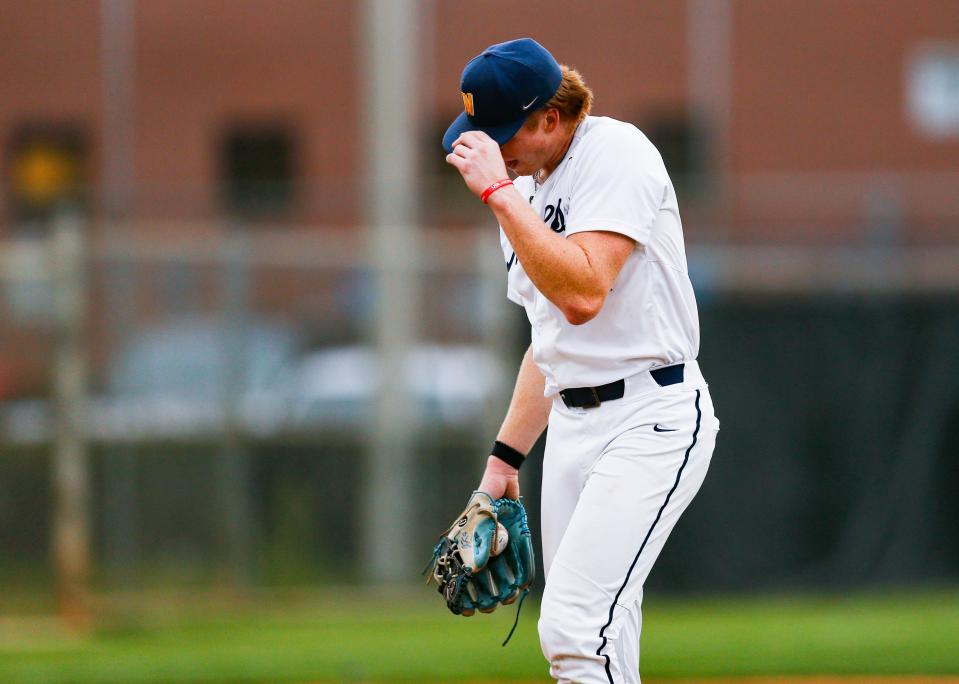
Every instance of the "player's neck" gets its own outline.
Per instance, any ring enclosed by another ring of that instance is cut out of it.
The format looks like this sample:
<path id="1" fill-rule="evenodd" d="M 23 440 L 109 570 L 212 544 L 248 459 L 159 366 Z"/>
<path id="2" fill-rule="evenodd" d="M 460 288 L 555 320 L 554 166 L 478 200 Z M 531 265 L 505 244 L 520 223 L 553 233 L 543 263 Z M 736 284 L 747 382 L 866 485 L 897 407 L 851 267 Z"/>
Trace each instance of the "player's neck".
<path id="1" fill-rule="evenodd" d="M 550 157 L 549 161 L 533 174 L 534 180 L 539 184 L 543 184 L 564 159 L 578 128 L 578 124 L 573 124 L 567 128 L 565 126 L 562 135 L 559 139 L 555 154 Z"/>

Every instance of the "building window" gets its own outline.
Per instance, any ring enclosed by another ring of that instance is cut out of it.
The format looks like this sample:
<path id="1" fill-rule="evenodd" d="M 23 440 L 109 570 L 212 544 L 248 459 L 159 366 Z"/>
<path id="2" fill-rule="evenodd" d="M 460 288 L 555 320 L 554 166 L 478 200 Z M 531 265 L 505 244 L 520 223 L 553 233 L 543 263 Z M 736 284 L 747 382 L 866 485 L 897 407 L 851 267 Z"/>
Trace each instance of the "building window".
<path id="1" fill-rule="evenodd" d="M 14 223 L 42 223 L 48 221 L 58 212 L 84 209 L 86 205 L 86 170 L 87 148 L 83 134 L 75 126 L 51 124 L 31 124 L 18 129 L 10 139 L 7 169 L 7 186 L 10 190 L 9 199 L 10 214 Z"/>
<path id="2" fill-rule="evenodd" d="M 642 129 L 657 148 L 662 156 L 668 172 L 679 195 L 689 196 L 702 194 L 706 189 L 707 182 L 706 153 L 706 138 L 704 128 L 684 113 L 677 113 L 647 117 Z"/>
<path id="3" fill-rule="evenodd" d="M 223 200 L 227 211 L 239 217 L 254 219 L 261 218 L 277 218 L 288 214 L 293 207 L 295 191 L 294 184 L 294 143 L 292 134 L 287 129 L 270 127 L 260 128 L 241 127 L 230 130 L 223 138 L 220 151 Z"/>
<path id="4" fill-rule="evenodd" d="M 475 198 L 469 191 L 456 168 L 446 162 L 446 153 L 442 146 L 442 139 L 451 122 L 455 119 L 459 112 L 451 111 L 436 117 L 430 124 L 423 127 L 420 148 L 421 188 L 422 194 L 421 203 L 423 219 L 428 223 L 449 226 L 472 226 L 484 216 L 482 204 L 477 208 Z"/>

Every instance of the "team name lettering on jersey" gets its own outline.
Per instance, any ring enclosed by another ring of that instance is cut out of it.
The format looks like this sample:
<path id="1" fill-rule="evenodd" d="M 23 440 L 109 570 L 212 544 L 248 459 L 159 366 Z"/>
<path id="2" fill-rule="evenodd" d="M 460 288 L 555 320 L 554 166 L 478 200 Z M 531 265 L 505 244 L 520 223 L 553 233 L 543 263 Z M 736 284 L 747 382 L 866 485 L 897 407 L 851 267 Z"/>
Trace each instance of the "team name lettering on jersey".
<path id="1" fill-rule="evenodd" d="M 544 210 L 544 220 L 555 233 L 564 233 L 566 228 L 565 219 L 565 214 L 563 210 L 561 198 L 556 201 L 555 205 L 547 205 Z M 570 208 L 567 205 L 566 210 Z"/>

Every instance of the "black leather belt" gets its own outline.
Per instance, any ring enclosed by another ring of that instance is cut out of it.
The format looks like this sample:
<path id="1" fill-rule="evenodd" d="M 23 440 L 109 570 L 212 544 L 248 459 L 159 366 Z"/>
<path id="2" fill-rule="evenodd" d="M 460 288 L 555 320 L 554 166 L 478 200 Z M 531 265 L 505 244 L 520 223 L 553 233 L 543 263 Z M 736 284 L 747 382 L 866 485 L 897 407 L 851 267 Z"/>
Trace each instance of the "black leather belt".
<path id="1" fill-rule="evenodd" d="M 623 398 L 625 391 L 625 379 L 595 387 L 568 388 L 560 391 L 560 396 L 567 407 L 590 408 L 601 406 L 601 402 Z M 675 365 L 657 368 L 649 371 L 650 375 L 659 386 L 663 387 L 684 382 L 684 364 L 680 363 Z"/>

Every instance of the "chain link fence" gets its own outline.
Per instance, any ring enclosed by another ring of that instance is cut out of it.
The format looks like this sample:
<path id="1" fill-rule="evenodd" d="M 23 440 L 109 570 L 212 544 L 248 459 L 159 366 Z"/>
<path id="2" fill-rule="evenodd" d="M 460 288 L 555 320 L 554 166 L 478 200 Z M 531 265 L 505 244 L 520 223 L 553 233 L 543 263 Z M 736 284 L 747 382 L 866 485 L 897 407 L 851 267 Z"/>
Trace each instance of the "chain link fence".
<path id="1" fill-rule="evenodd" d="M 90 225 L 66 217 L 44 235 L 2 245 L 2 354 L 0 421 L 0 573 L 11 592 L 46 594 L 53 584 L 80 603 L 63 609 L 82 615 L 83 586 L 106 590 L 178 586 L 250 588 L 351 582 L 364 575 L 370 527 L 381 522 L 365 513 L 363 503 L 377 477 L 391 487 L 390 477 L 371 469 L 370 448 L 380 367 L 372 345 L 376 273 L 361 232 L 349 229 L 273 227 L 268 230 L 226 224 Z M 959 550 L 954 541 L 953 456 L 959 444 L 959 385 L 954 350 L 959 342 L 957 253 L 946 249 L 741 248 L 694 246 L 688 251 L 701 309 L 703 363 L 723 426 L 710 476 L 650 581 L 680 591 L 949 581 L 959 578 Z M 392 400 L 413 406 L 415 446 L 409 479 L 409 536 L 392 540 L 395 548 L 429 550 L 436 530 L 456 513 L 481 472 L 484 451 L 503 414 L 529 328 L 522 311 L 506 302 L 496 235 L 484 230 L 424 231 L 415 264 L 416 341 L 403 362 L 403 389 Z M 533 458 L 523 480 L 533 525 L 538 525 L 538 458 Z M 414 582 L 415 567 L 403 567 L 397 577 Z"/>

